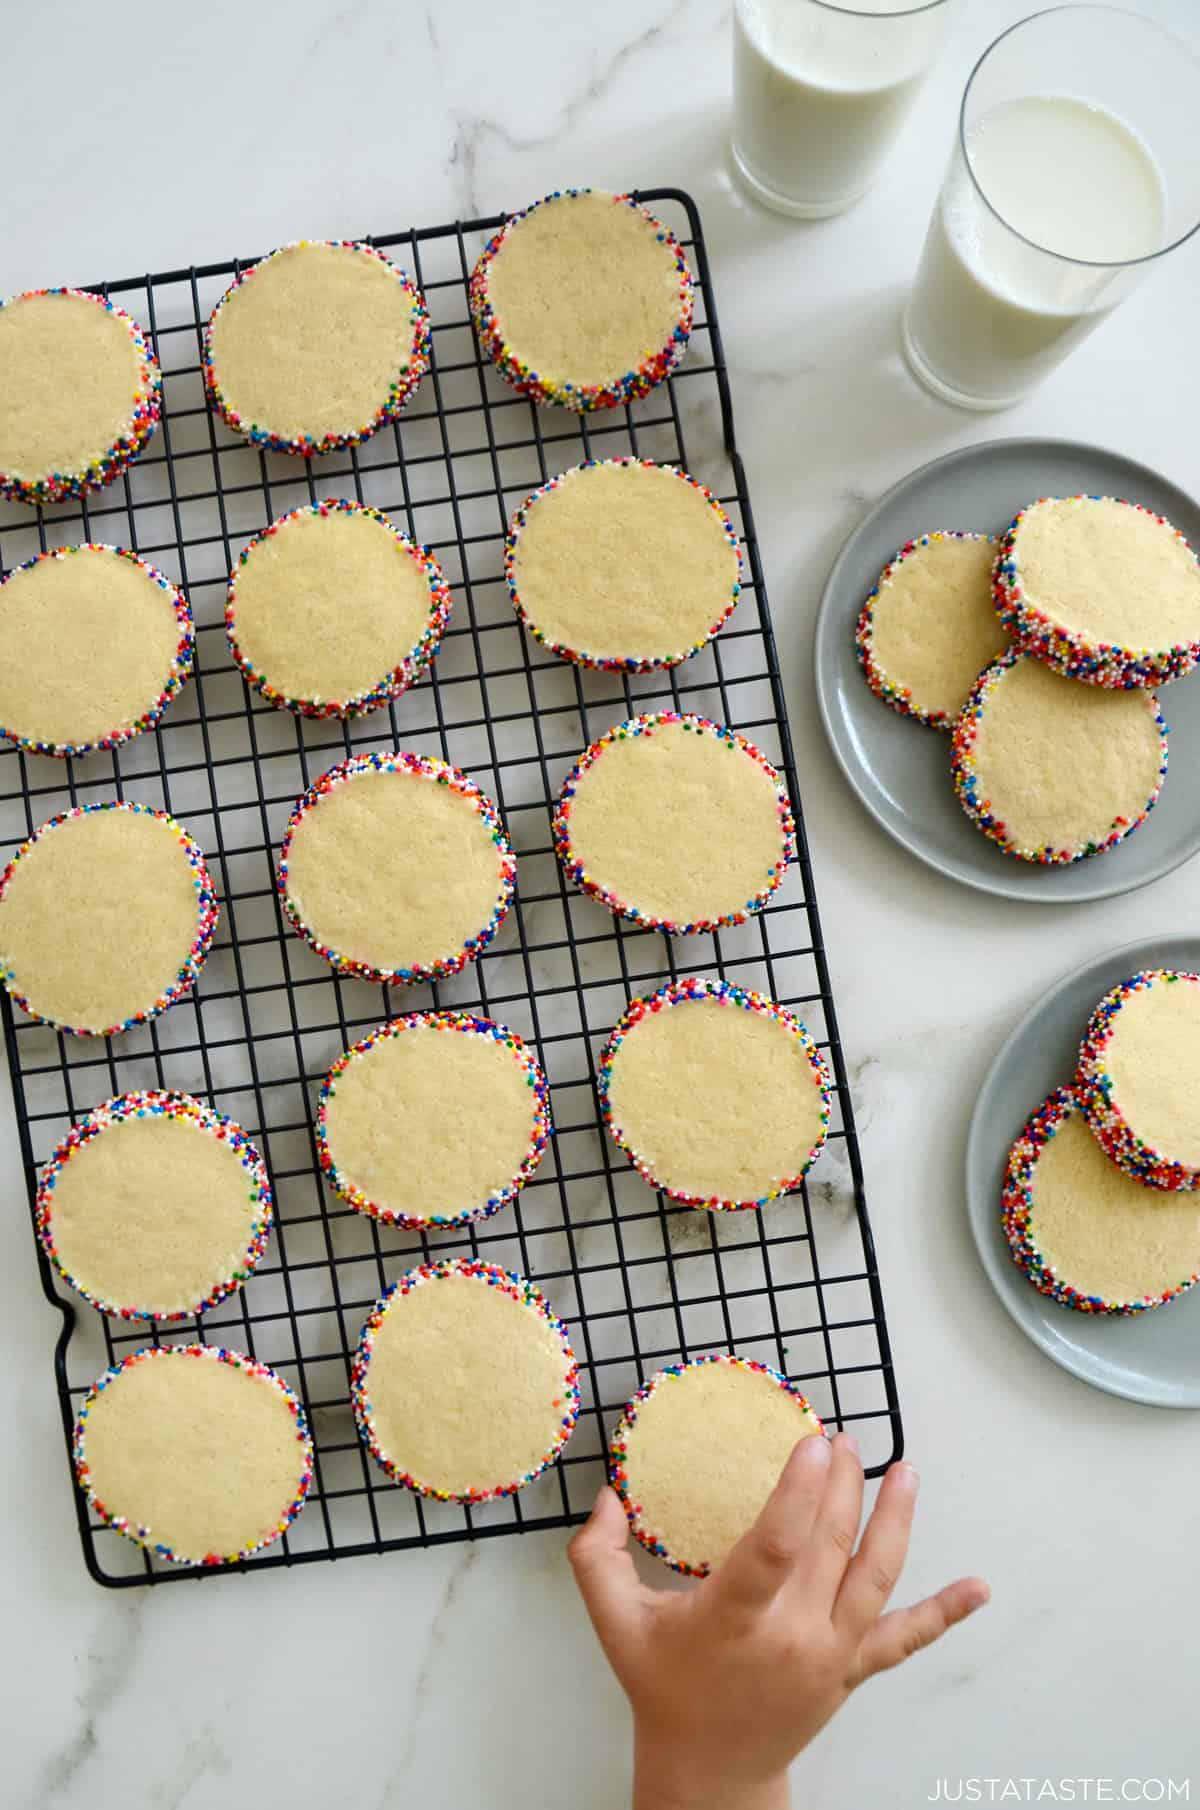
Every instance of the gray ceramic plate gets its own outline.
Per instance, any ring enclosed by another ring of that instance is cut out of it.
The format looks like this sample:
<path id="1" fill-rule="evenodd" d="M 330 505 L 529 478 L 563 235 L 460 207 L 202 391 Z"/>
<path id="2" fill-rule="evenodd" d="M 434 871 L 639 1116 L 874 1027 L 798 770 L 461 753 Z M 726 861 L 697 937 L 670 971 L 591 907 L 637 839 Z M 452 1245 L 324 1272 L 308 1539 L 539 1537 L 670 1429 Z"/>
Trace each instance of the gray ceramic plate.
<path id="1" fill-rule="evenodd" d="M 1002 532 L 1022 505 L 1043 495 L 1111 494 L 1148 505 L 1165 515 L 1200 549 L 1200 506 L 1160 474 L 1117 454 L 1068 441 L 1022 438 L 980 444 L 947 455 L 909 475 L 884 496 L 848 539 L 827 580 L 815 629 L 815 674 L 819 708 L 833 751 L 854 791 L 883 828 L 912 853 L 939 871 L 969 886 L 1007 897 L 1044 902 L 1077 902 L 1113 896 L 1160 878 L 1200 850 L 1200 793 L 1190 779 L 1200 768 L 1200 674 L 1162 689 L 1160 699 L 1170 729 L 1168 777 L 1156 808 L 1131 837 L 1109 853 L 1063 867 L 1041 867 L 1008 857 L 971 824 L 956 800 L 949 775 L 949 737 L 896 713 L 870 694 L 857 663 L 853 636 L 861 605 L 885 564 L 907 540 L 927 531 L 953 529 Z"/>
<path id="2" fill-rule="evenodd" d="M 1171 967 L 1200 972 L 1200 937 L 1157 938 L 1115 950 L 1067 978 L 1039 1001 L 1002 1046 L 982 1087 L 970 1124 L 967 1148 L 967 1203 L 972 1231 L 986 1272 L 1006 1310 L 1040 1349 L 1074 1375 L 1110 1393 L 1157 1406 L 1200 1408 L 1200 1285 L 1161 1308 L 1125 1317 L 1088 1315 L 1063 1307 L 1041 1295 L 1015 1266 L 1000 1226 L 1000 1195 L 1006 1156 L 1029 1115 L 1055 1086 L 1072 1080 L 1080 1039 L 1090 1012 L 1106 991 L 1143 967 Z"/>

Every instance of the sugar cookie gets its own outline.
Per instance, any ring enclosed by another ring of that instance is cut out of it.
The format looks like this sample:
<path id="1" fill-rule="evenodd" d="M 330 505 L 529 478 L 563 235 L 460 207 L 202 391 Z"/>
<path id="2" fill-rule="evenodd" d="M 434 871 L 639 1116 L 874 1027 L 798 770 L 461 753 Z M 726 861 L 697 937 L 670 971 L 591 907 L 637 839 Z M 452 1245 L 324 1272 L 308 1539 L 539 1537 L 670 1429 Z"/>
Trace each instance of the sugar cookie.
<path id="1" fill-rule="evenodd" d="M 192 673 L 195 631 L 187 599 L 162 573 L 126 549 L 89 543 L 47 550 L 12 571 L 0 586 L 0 734 L 30 752 L 65 757 L 113 747 L 152 727 Z"/>
<path id="2" fill-rule="evenodd" d="M 532 1282 L 480 1261 L 456 1260 L 413 1269 L 387 1290 L 365 1324 L 352 1371 L 352 1400 L 360 1432 L 372 1456 L 398 1484 L 436 1499 L 474 1502 L 515 1494 L 555 1461 L 573 1430 L 579 1409 L 578 1371 L 565 1328 Z"/>
<path id="3" fill-rule="evenodd" d="M 610 1443 L 610 1474 L 636 1537 L 642 1545 L 677 1571 L 703 1577 L 720 1564 L 754 1522 L 770 1496 L 795 1445 L 804 1438 L 825 1433 L 805 1399 L 783 1376 L 760 1362 L 724 1355 L 703 1357 L 665 1368 L 649 1379 L 628 1404 Z"/>
<path id="4" fill-rule="evenodd" d="M 908 542 L 885 568 L 862 607 L 856 627 L 856 650 L 868 686 L 884 703 L 930 726 L 949 730 L 983 669 L 1010 647 L 1010 639 L 998 622 L 991 595 L 996 543 L 990 535 L 956 531 L 928 533 Z"/>
<path id="5" fill-rule="evenodd" d="M 1194 1189 L 1200 1185 L 1200 975 L 1174 970 L 1145 970 L 1112 989 L 1095 1007 L 1082 1040 L 1076 1086 L 1087 1119 L 1110 1158 L 1140 1181 L 1160 1190 Z"/>
<path id="6" fill-rule="evenodd" d="M 0 497 L 41 506 L 77 496 L 111 482 L 142 451 L 160 419 L 162 378 L 140 326 L 108 299 L 84 291 L 60 288 L 31 291 L 0 301 Z"/>
<path id="7" fill-rule="evenodd" d="M 148 1346 L 102 1374 L 84 1403 L 75 1426 L 73 1450 L 76 1479 L 100 1519 L 161 1558 L 193 1566 L 242 1560 L 282 1536 L 303 1507 L 313 1476 L 313 1446 L 301 1402 L 274 1371 L 241 1353 L 212 1345 Z"/>
<path id="8" fill-rule="evenodd" d="M 1024 647 L 1068 676 L 1106 687 L 1151 686 L 1185 676 L 1200 660 L 1200 561 L 1181 533 L 1144 506 L 1109 497 L 1042 498 L 1018 513 L 1001 543 L 995 578 L 995 602 L 1002 622 Z"/>
<path id="9" fill-rule="evenodd" d="M 1017 1264 L 1041 1293 L 1066 1306 L 1085 1313 L 1128 1315 L 1163 1305 L 1200 1279 L 1200 1202 L 1193 1193 L 1167 1194 L 1142 1184 L 1111 1162 L 1089 1129 L 1072 1089 L 1057 1089 L 1031 1117 L 1009 1155 L 1002 1196 L 1002 1225 Z"/>
<path id="10" fill-rule="evenodd" d="M 230 578 L 226 606 L 226 630 L 233 658 L 247 680 L 271 702 L 315 718 L 358 716 L 401 694 L 423 674 L 434 656 L 450 614 L 451 598 L 442 570 L 429 549 L 416 546 L 379 511 L 345 499 L 329 499 L 285 514 L 247 544 Z"/>
<path id="11" fill-rule="evenodd" d="M 958 800 L 977 827 L 1011 856 L 1043 864 L 1066 864 L 1112 849 L 1140 826 L 1158 799 L 1167 771 L 1167 729 L 1153 692 L 1139 688 L 1124 690 L 1077 684 L 1032 657 L 1013 650 L 983 672 L 953 730 L 952 775 Z"/>
<path id="12" fill-rule="evenodd" d="M 463 773 L 444 762 L 405 752 L 362 754 L 327 771 L 300 798 L 289 821 L 279 858 L 278 884 L 284 910 L 296 932 L 337 970 L 391 985 L 449 976 L 482 953 L 510 909 L 516 864 L 496 807 Z"/>
<path id="13" fill-rule="evenodd" d="M 724 982 L 689 977 L 632 1002 L 605 1045 L 598 1074 L 602 1117 L 615 1141 L 649 1184 L 686 1205 L 711 1209 L 757 1208 L 798 1186 L 824 1145 L 830 1116 L 831 1083 L 826 1066 L 803 1023 L 774 1001 Z"/>
<path id="14" fill-rule="evenodd" d="M 398 416 L 429 366 L 430 330 L 424 299 L 403 271 L 372 246 L 350 241 L 300 241 L 281 247 L 241 274 L 218 302 L 204 334 L 204 377 L 210 400 L 229 426 L 254 444 L 287 453 L 313 455 L 361 441 Z"/>
<path id="15" fill-rule="evenodd" d="M 700 717 L 666 712 L 634 718 L 613 728 L 587 749 L 564 781 L 553 817 L 554 844 L 567 877 L 614 912 L 647 928 L 682 934 L 740 923 L 763 906 L 780 883 L 794 852 L 794 821 L 783 780 L 759 749 L 731 730 Z"/>
<path id="16" fill-rule="evenodd" d="M 632 458 L 589 462 L 555 477 L 525 500 L 513 518 L 506 543 L 505 578 L 517 614 L 540 644 L 579 665 L 610 670 L 642 671 L 679 664 L 711 640 L 735 607 L 740 591 L 741 557 L 733 523 L 710 492 L 683 471 Z"/>
<path id="17" fill-rule="evenodd" d="M 19 1006 L 33 1017 L 79 1035 L 113 1035 L 162 1012 L 193 988 L 219 921 L 216 900 L 203 855 L 190 834 L 170 816 L 140 804 L 106 801 L 77 807 L 44 823 L 13 857 L 0 879 L 0 979 Z"/>
<path id="18" fill-rule="evenodd" d="M 42 1172 L 36 1203 L 36 1225 L 44 1250 L 64 1280 L 102 1312 L 126 1319 L 182 1320 L 203 1312 L 243 1285 L 266 1249 L 273 1216 L 272 1190 L 264 1163 L 243 1129 L 188 1094 L 155 1091 L 124 1094 L 87 1113 L 60 1144 Z"/>
<path id="19" fill-rule="evenodd" d="M 550 1129 L 547 1079 L 522 1038 L 489 1019 L 447 1012 L 422 1012 L 391 1020 L 346 1051 L 332 1067 L 321 1088 L 315 1127 L 319 1162 L 335 1192 L 356 1209 L 409 1229 L 466 1223 L 488 1217 L 513 1199 L 540 1162 Z"/>
<path id="20" fill-rule="evenodd" d="M 557 402 L 578 412 L 619 405 L 646 393 L 673 370 L 685 352 L 692 325 L 693 281 L 686 259 L 673 235 L 629 196 L 591 189 L 567 189 L 553 193 L 510 218 L 486 246 L 470 279 L 470 307 L 481 345 L 506 380 L 537 402 Z"/>

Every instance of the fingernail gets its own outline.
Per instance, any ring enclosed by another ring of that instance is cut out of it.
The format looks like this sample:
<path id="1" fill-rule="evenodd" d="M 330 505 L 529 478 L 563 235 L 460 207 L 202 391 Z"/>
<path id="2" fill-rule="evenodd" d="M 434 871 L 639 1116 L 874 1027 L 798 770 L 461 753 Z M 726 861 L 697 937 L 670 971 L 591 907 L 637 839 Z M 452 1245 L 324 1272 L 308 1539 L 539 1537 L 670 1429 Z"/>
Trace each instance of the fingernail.
<path id="1" fill-rule="evenodd" d="M 830 1456 L 829 1442 L 820 1435 L 810 1435 L 801 1440 L 793 1450 L 793 1459 L 797 1462 L 820 1465 L 826 1464 Z"/>
<path id="2" fill-rule="evenodd" d="M 896 1467 L 898 1485 L 915 1495 L 920 1487 L 920 1476 L 914 1466 L 907 1462 L 900 1462 Z"/>
<path id="3" fill-rule="evenodd" d="M 860 1456 L 860 1449 L 855 1435 L 849 1431 L 843 1430 L 838 1436 L 841 1442 L 851 1450 L 856 1456 Z"/>
<path id="4" fill-rule="evenodd" d="M 972 1613 L 984 1606 L 990 1601 L 991 1594 L 990 1587 L 983 1579 L 976 1581 L 975 1588 L 969 1593 L 967 1613 Z"/>

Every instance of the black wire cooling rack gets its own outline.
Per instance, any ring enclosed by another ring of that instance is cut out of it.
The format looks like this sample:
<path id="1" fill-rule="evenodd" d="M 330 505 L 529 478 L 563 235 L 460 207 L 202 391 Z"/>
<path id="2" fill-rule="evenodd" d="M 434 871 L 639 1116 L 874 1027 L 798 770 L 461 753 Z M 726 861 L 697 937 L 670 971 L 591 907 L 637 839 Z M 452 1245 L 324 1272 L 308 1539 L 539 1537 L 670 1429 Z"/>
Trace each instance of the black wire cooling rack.
<path id="1" fill-rule="evenodd" d="M 475 258 L 500 218 L 374 238 L 421 284 L 433 318 L 433 367 L 398 424 L 351 450 L 305 461 L 257 451 L 234 437 L 206 406 L 200 370 L 200 329 L 239 262 L 98 284 L 147 328 L 164 373 L 163 422 L 145 457 L 90 500 L 41 511 L 0 505 L 0 572 L 49 546 L 88 538 L 131 546 L 183 584 L 197 617 L 197 673 L 154 730 L 111 752 L 61 763 L 6 747 L 0 755 L 0 864 L 42 820 L 76 803 L 115 795 L 170 809 L 203 845 L 221 899 L 221 926 L 195 995 L 153 1022 L 109 1041 L 65 1037 L 0 1004 L 30 1202 L 41 1165 L 75 1119 L 106 1098 L 139 1087 L 194 1091 L 247 1127 L 265 1155 L 276 1187 L 277 1224 L 265 1259 L 247 1286 L 196 1322 L 160 1327 L 107 1319 L 70 1295 L 38 1251 L 43 1288 L 63 1316 L 54 1359 L 65 1436 L 86 1391 L 104 1366 L 146 1343 L 203 1340 L 242 1348 L 279 1370 L 306 1401 L 316 1440 L 316 1478 L 307 1507 L 282 1541 L 243 1564 L 206 1569 L 166 1566 L 92 1519 L 75 1492 L 85 1563 L 98 1583 L 123 1586 L 565 1526 L 585 1517 L 601 1477 L 605 1439 L 626 1400 L 648 1374 L 679 1357 L 736 1349 L 792 1376 L 829 1425 L 854 1428 L 871 1475 L 901 1453 L 902 1431 L 853 1119 L 818 916 L 772 631 L 698 212 L 688 195 L 664 188 L 641 195 L 685 243 L 698 283 L 693 341 L 676 375 L 637 404 L 580 418 L 522 400 L 478 356 L 465 290 Z M 425 1501 L 390 1483 L 359 1444 L 348 1404 L 348 1366 L 363 1319 L 386 1285 L 416 1261 L 473 1253 L 534 1277 L 569 1327 L 581 1368 L 582 1416 L 562 1461 L 517 1497 L 475 1507 Z M 400 991 L 338 977 L 285 927 L 273 887 L 273 858 L 294 800 L 313 778 L 350 753 L 399 745 L 460 765 L 498 802 L 518 855 L 518 903 L 484 957 L 447 982 Z M 686 973 L 719 974 L 796 1006 L 831 1062 L 837 1090 L 829 1143 L 804 1189 L 758 1212 L 716 1215 L 673 1207 L 644 1184 L 600 1129 L 594 1075 L 604 1037 L 631 997 Z M 739 928 L 675 939 L 637 930 L 565 885 L 551 848 L 550 804 L 575 755 L 614 721 L 662 707 L 699 712 L 746 732 L 786 772 L 798 823 L 798 858 L 767 909 Z M 507 1023 L 535 1046 L 550 1079 L 555 1134 L 539 1171 L 512 1206 L 476 1227 L 419 1235 L 381 1226 L 338 1202 L 320 1181 L 311 1134 L 316 1088 L 339 1051 L 388 1016 L 430 1006 L 478 1011 Z M 683 465 L 718 494 L 743 537 L 748 567 L 742 601 L 714 644 L 676 670 L 635 676 L 582 671 L 544 652 L 517 624 L 502 582 L 503 530 L 530 490 L 584 457 L 626 454 Z M 373 503 L 439 555 L 455 596 L 452 622 L 431 674 L 396 702 L 350 724 L 308 721 L 271 707 L 242 683 L 222 632 L 225 578 L 246 540 L 285 510 L 333 494 Z"/>

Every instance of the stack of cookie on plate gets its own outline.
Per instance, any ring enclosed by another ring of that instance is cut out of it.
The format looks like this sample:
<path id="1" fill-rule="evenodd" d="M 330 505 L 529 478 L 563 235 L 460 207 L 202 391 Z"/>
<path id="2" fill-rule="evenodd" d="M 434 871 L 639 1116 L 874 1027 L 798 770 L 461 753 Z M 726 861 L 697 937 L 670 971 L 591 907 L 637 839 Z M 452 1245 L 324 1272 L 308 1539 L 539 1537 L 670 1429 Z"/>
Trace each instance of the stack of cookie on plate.
<path id="1" fill-rule="evenodd" d="M 1022 508 L 998 543 L 983 533 L 933 532 L 910 541 L 887 566 L 861 609 L 856 630 L 857 655 L 868 685 L 889 707 L 951 735 L 950 779 L 969 820 L 1005 852 L 1024 861 L 1061 865 L 1112 850 L 1143 822 L 1159 796 L 1167 771 L 1167 730 L 1154 688 L 1189 674 L 1200 660 L 1200 562 L 1181 533 L 1142 505 L 1108 497 L 1043 498 Z"/>
<path id="2" fill-rule="evenodd" d="M 1092 1314 L 1128 1315 L 1163 1306 L 1200 1280 L 1200 974 L 1156 969 L 1138 972 L 1109 991 L 1097 1004 L 1084 1031 L 1076 1073 L 1070 1085 L 1057 1088 L 1034 1112 L 1009 1153 L 1002 1193 L 1003 1229 L 1017 1264 L 1040 1292 L 1073 1309 Z"/>

